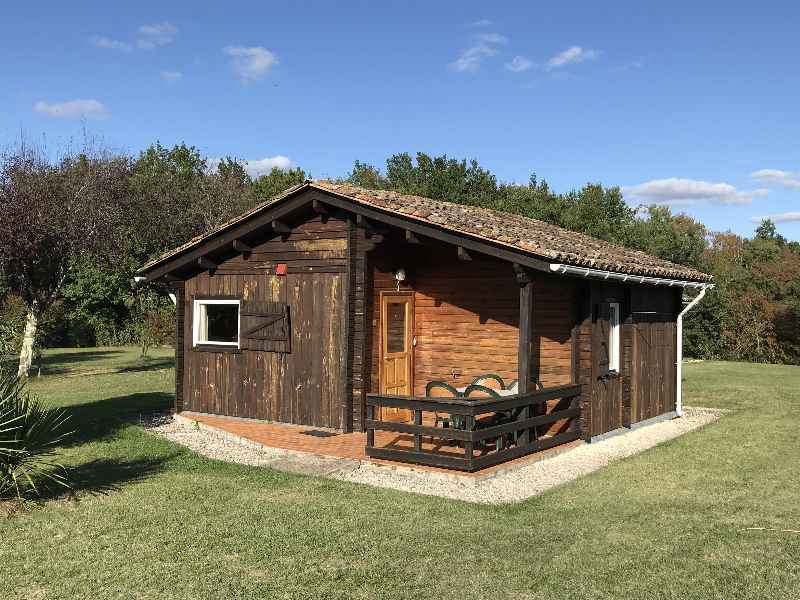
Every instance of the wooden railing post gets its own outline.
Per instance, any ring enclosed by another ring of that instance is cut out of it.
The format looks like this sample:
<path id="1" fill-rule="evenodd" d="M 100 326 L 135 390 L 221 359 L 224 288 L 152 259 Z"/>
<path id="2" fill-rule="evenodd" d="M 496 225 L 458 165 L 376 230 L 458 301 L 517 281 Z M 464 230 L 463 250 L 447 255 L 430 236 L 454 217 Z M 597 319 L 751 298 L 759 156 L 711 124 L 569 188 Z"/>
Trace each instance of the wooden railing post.
<path id="1" fill-rule="evenodd" d="M 517 443 L 518 446 L 522 446 L 526 445 L 530 442 L 531 436 L 531 427 L 526 427 L 522 429 L 521 433 L 518 433 L 519 437 Z M 532 405 L 528 404 L 520 410 L 519 416 L 517 418 L 518 421 L 524 421 L 530 418 L 531 414 L 531 406 Z"/>
<path id="2" fill-rule="evenodd" d="M 465 453 L 465 457 L 467 461 L 472 461 L 474 452 L 474 441 L 465 441 L 464 446 Z M 471 415 L 467 415 L 465 419 L 466 425 L 466 430 L 471 432 L 475 431 L 475 417 Z"/>
<path id="3" fill-rule="evenodd" d="M 422 411 L 415 409 L 414 412 L 414 424 L 420 426 L 422 425 Z M 422 448 L 421 443 L 422 436 L 419 434 L 414 434 L 414 446 L 416 451 L 421 451 Z"/>
<path id="4" fill-rule="evenodd" d="M 371 424 L 366 430 L 367 434 L 367 448 L 374 447 L 374 428 Z M 375 405 L 370 403 L 366 407 L 366 415 L 368 421 L 373 421 L 375 417 Z"/>

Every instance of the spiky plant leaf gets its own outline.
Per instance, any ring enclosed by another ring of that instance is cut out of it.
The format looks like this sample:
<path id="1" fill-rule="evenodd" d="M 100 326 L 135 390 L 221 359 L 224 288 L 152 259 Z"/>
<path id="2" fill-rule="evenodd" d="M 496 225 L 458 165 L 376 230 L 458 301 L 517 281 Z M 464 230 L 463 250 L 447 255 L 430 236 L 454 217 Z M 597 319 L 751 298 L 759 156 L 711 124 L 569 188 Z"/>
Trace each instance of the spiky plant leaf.
<path id="1" fill-rule="evenodd" d="M 25 381 L 7 371 L 0 371 L 0 497 L 14 496 L 20 498 L 29 493 L 40 495 L 39 485 L 49 483 L 69 487 L 64 468 L 54 459 L 57 448 L 72 432 L 68 430 L 68 416 L 63 410 L 48 408 L 26 389 Z"/>

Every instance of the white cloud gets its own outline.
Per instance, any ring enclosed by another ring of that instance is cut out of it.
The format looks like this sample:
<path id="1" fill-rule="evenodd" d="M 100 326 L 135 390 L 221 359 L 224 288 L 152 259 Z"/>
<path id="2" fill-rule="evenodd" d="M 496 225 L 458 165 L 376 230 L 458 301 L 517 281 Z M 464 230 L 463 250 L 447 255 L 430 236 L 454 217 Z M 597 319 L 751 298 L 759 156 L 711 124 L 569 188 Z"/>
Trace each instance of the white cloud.
<path id="1" fill-rule="evenodd" d="M 160 74 L 162 80 L 168 83 L 174 83 L 182 79 L 183 75 L 180 71 L 162 71 Z"/>
<path id="2" fill-rule="evenodd" d="M 764 220 L 769 219 L 775 223 L 788 222 L 796 222 L 800 221 L 800 212 L 787 212 L 783 213 L 778 213 L 757 217 L 753 217 L 749 220 L 754 223 L 760 223 Z"/>
<path id="3" fill-rule="evenodd" d="M 283 155 L 278 155 L 261 159 L 239 161 L 250 176 L 255 179 L 261 175 L 268 174 L 274 167 L 283 170 L 288 170 L 293 166 L 293 162 L 287 157 Z M 212 171 L 216 170 L 221 160 L 220 158 L 209 158 L 207 161 L 208 168 Z"/>
<path id="4" fill-rule="evenodd" d="M 699 202 L 709 202 L 721 204 L 746 204 L 751 202 L 753 198 L 767 195 L 768 189 L 759 189 L 742 191 L 727 183 L 717 183 L 681 178 L 668 178 L 649 181 L 635 186 L 623 187 L 622 190 L 626 197 L 633 198 L 638 201 L 672 205 L 687 204 L 693 204 Z"/>
<path id="5" fill-rule="evenodd" d="M 163 22 L 155 24 L 141 26 L 138 30 L 136 44 L 138 48 L 148 50 L 154 49 L 161 46 L 167 45 L 173 42 L 178 32 L 177 28 L 169 22 Z"/>
<path id="6" fill-rule="evenodd" d="M 479 41 L 489 44 L 503 45 L 508 43 L 508 39 L 507 37 L 497 33 L 484 33 L 478 34 L 474 37 Z"/>
<path id="7" fill-rule="evenodd" d="M 487 27 L 492 25 L 493 23 L 494 22 L 488 19 L 479 19 L 469 24 L 470 27 Z"/>
<path id="8" fill-rule="evenodd" d="M 484 58 L 495 55 L 498 51 L 485 44 L 478 44 L 463 51 L 456 60 L 450 63 L 450 67 L 457 72 L 474 72 L 478 70 Z"/>
<path id="9" fill-rule="evenodd" d="M 94 35 L 89 38 L 89 42 L 97 48 L 116 50 L 125 52 L 129 52 L 133 49 L 131 44 L 104 36 Z"/>
<path id="10" fill-rule="evenodd" d="M 584 48 L 580 46 L 571 46 L 550 59 L 547 64 L 549 69 L 559 68 L 569 64 L 573 64 L 596 59 L 600 53 L 596 50 Z"/>
<path id="11" fill-rule="evenodd" d="M 449 64 L 450 68 L 458 72 L 474 72 L 478 71 L 484 59 L 498 53 L 497 46 L 506 44 L 509 41 L 507 37 L 497 33 L 482 33 L 474 36 L 476 43 L 462 52 L 455 61 Z"/>
<path id="12" fill-rule="evenodd" d="M 505 68 L 510 71 L 517 73 L 526 71 L 532 68 L 534 64 L 531 60 L 523 56 L 515 56 L 511 61 L 505 64 Z"/>
<path id="13" fill-rule="evenodd" d="M 105 118 L 108 114 L 106 107 L 99 101 L 92 99 L 78 99 L 59 103 L 50 103 L 42 101 L 37 102 L 33 108 L 35 112 L 56 118 L 73 119 L 77 119 L 85 117 L 90 118 Z"/>
<path id="14" fill-rule="evenodd" d="M 800 189 L 800 173 L 794 173 L 786 171 L 774 169 L 763 169 L 751 173 L 751 177 L 757 179 L 763 183 L 780 185 L 784 187 Z"/>
<path id="15" fill-rule="evenodd" d="M 223 49 L 224 53 L 232 58 L 232 67 L 237 76 L 244 81 L 255 81 L 263 78 L 272 67 L 278 63 L 277 56 L 273 53 L 260 46 L 254 47 L 228 46 Z"/>

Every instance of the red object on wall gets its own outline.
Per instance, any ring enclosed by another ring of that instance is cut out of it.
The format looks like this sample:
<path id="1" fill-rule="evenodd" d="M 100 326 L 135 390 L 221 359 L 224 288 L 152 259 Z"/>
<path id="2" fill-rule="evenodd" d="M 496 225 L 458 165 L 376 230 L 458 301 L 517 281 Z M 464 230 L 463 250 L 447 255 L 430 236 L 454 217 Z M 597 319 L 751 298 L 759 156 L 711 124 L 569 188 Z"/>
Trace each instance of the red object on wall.
<path id="1" fill-rule="evenodd" d="M 287 264 L 285 263 L 278 263 L 276 266 L 276 275 L 279 276 L 285 276 L 287 273 Z"/>

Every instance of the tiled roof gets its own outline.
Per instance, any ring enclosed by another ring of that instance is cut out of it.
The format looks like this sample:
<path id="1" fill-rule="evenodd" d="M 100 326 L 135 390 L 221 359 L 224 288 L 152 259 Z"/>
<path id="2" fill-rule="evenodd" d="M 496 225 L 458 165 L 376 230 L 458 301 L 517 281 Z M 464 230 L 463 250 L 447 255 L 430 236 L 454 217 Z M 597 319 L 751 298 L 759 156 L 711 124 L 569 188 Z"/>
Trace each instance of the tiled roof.
<path id="1" fill-rule="evenodd" d="M 144 271 L 263 210 L 290 195 L 306 188 L 329 192 L 359 204 L 404 216 L 418 222 L 435 225 L 443 229 L 503 245 L 552 262 L 628 274 L 706 282 L 712 280 L 711 276 L 694 269 L 651 256 L 643 252 L 617 245 L 521 215 L 388 191 L 373 190 L 327 181 L 309 181 L 287 190 L 275 199 L 254 208 L 210 232 L 200 236 L 150 262 L 140 270 Z"/>

